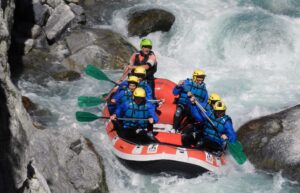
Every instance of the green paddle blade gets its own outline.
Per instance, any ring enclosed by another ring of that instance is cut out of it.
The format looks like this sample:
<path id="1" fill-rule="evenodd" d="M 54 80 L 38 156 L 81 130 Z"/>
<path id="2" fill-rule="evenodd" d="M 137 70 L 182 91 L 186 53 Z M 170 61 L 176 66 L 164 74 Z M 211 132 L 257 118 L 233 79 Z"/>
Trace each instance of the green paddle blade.
<path id="1" fill-rule="evenodd" d="M 109 78 L 107 76 L 105 73 L 96 67 L 90 64 L 88 64 L 85 70 L 85 73 L 90 76 L 98 80 L 102 80 L 111 82 L 115 84 L 116 83 Z"/>
<path id="2" fill-rule="evenodd" d="M 105 100 L 99 97 L 87 96 L 79 96 L 78 99 L 78 106 L 81 107 L 91 107 L 96 106 L 102 104 L 106 102 Z"/>
<path id="3" fill-rule="evenodd" d="M 238 164 L 242 165 L 247 159 L 247 158 L 244 152 L 243 153 L 243 148 L 240 142 L 238 141 L 234 142 L 236 143 L 228 143 L 229 151 Z"/>
<path id="4" fill-rule="evenodd" d="M 88 112 L 77 111 L 79 112 L 76 112 L 76 120 L 80 122 L 90 122 L 100 118 L 99 116 L 98 118 L 98 116 Z"/>

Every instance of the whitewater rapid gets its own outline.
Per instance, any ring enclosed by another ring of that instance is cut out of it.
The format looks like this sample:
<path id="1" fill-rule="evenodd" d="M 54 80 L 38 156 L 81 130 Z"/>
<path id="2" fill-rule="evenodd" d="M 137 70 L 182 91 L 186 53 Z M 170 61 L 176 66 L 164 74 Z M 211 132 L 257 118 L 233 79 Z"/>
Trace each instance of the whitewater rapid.
<path id="1" fill-rule="evenodd" d="M 207 74 L 205 81 L 209 92 L 216 92 L 220 94 L 227 105 L 228 109 L 227 113 L 232 117 L 236 129 L 247 121 L 260 116 L 276 112 L 285 108 L 299 104 L 300 90 L 300 36 L 299 1 L 291 0 L 271 0 L 265 3 L 258 0 L 184 0 L 158 0 L 143 2 L 133 7 L 140 9 L 152 7 L 165 9 L 173 13 L 177 17 L 171 31 L 164 33 L 158 32 L 147 35 L 154 41 L 153 49 L 158 59 L 158 71 L 155 76 L 171 79 L 176 82 L 191 76 L 194 69 L 199 68 L 205 70 Z M 130 171 L 121 164 L 111 152 L 109 141 L 102 127 L 98 128 L 100 121 L 87 124 L 79 124 L 74 117 L 74 112 L 80 109 L 76 106 L 76 97 L 81 95 L 96 96 L 106 92 L 113 86 L 109 83 L 96 81 L 89 77 L 83 76 L 79 81 L 71 82 L 56 82 L 49 78 L 43 86 L 39 86 L 35 83 L 27 80 L 19 81 L 19 86 L 24 94 L 43 107 L 50 109 L 52 114 L 51 119 L 44 118 L 47 125 L 56 129 L 67 127 L 77 128 L 93 141 L 97 149 L 104 159 L 109 189 L 114 193 L 188 193 L 205 192 L 209 193 L 218 192 L 231 193 L 244 192 L 259 193 L 300 192 L 299 187 L 281 177 L 280 173 L 273 175 L 254 170 L 250 163 L 240 168 L 231 160 L 220 175 L 212 175 L 206 174 L 193 179 L 185 179 L 167 175 L 147 176 Z M 115 12 L 111 26 L 98 26 L 112 29 L 127 37 L 126 27 L 127 23 L 126 16 L 131 8 L 126 8 Z M 130 36 L 129 41 L 138 48 L 140 38 Z M 108 72 L 113 79 L 117 79 L 121 73 L 113 72 Z M 88 111 L 98 113 L 101 107 Z"/>

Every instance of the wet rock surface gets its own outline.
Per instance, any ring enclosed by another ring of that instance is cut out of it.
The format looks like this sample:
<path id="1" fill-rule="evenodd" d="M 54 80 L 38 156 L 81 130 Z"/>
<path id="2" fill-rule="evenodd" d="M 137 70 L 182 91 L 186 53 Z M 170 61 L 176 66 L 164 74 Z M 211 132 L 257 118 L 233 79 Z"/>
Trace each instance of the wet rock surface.
<path id="1" fill-rule="evenodd" d="M 78 80 L 81 76 L 78 72 L 72 71 L 65 71 L 61 72 L 58 72 L 52 75 L 53 78 L 58 81 L 71 81 Z"/>
<path id="2" fill-rule="evenodd" d="M 159 9 L 151 9 L 147 10 L 133 10 L 131 14 L 128 15 L 128 35 L 131 36 L 137 36 L 142 37 L 147 35 L 152 32 L 161 31 L 166 32 L 170 30 L 175 20 L 175 16 L 171 13 L 165 10 Z"/>
<path id="3" fill-rule="evenodd" d="M 75 17 L 75 14 L 74 14 L 69 6 L 62 4 L 60 4 L 60 5 L 56 7 L 51 15 L 48 20 L 45 27 L 45 32 L 49 40 L 52 40 L 58 37 L 61 33 L 67 26 Z"/>
<path id="4" fill-rule="evenodd" d="M 270 172 L 277 172 L 282 171 L 282 175 L 292 180 L 300 181 L 300 156 L 297 152 L 300 145 L 299 135 L 300 133 L 300 123 L 299 119 L 300 115 L 300 105 L 299 105 L 278 113 L 260 118 L 249 122 L 242 126 L 238 131 L 238 137 L 242 143 L 249 160 L 258 168 Z"/>
<path id="5" fill-rule="evenodd" d="M 61 128 L 55 131 L 48 128 L 47 121 L 57 119 L 50 110 L 42 108 L 28 97 L 22 96 L 11 80 L 12 75 L 16 84 L 20 73 L 26 80 L 38 82 L 45 87 L 53 72 L 61 72 L 67 70 L 60 63 L 69 52 L 62 42 L 47 42 L 51 40 L 63 38 L 62 34 L 69 33 L 64 31 L 69 24 L 61 25 L 61 19 L 50 28 L 49 20 L 60 6 L 66 8 L 72 16 L 74 9 L 80 13 L 80 8 L 76 6 L 71 10 L 65 2 L 61 0 L 34 1 L 26 0 L 16 0 L 16 5 L 14 0 L 2 0 L 0 9 L 0 28 L 0 110 L 0 182 L 0 192 L 11 193 L 19 192 L 44 193 L 56 192 L 60 193 L 99 192 L 108 192 L 101 158 L 93 148 L 91 143 L 82 137 L 77 128 Z M 72 80 L 78 78 L 78 73 L 69 73 L 61 75 L 62 79 Z M 13 11 L 16 6 L 16 12 Z M 74 3 L 76 1 L 68 1 Z M 47 22 L 47 30 L 45 27 Z"/>
<path id="6" fill-rule="evenodd" d="M 65 59 L 64 64 L 70 69 L 78 70 L 82 70 L 87 64 L 92 64 L 98 67 L 105 69 L 122 69 L 129 61 L 131 54 L 137 51 L 133 46 L 129 43 L 119 34 L 110 30 L 104 29 L 86 29 L 84 32 L 80 31 L 74 32 L 66 38 L 67 45 L 72 54 Z"/>
<path id="7" fill-rule="evenodd" d="M 78 3 L 86 10 L 87 21 L 88 25 L 99 24 L 111 24 L 111 20 L 113 12 L 118 9 L 130 7 L 131 6 L 140 1 L 138 0 L 115 0 L 111 1 L 103 0 L 83 0 Z"/>

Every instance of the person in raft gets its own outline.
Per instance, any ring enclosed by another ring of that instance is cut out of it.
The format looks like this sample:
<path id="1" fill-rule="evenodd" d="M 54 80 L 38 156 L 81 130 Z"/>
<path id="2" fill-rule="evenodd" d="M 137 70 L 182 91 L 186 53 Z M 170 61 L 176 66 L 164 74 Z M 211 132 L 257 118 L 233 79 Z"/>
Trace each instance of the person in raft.
<path id="1" fill-rule="evenodd" d="M 155 89 L 154 80 L 154 74 L 156 73 L 157 69 L 157 60 L 155 55 L 153 51 L 152 50 L 152 41 L 149 39 L 145 38 L 140 41 L 140 48 L 141 50 L 139 52 L 135 53 L 131 56 L 129 65 L 129 69 L 134 69 L 139 66 L 141 66 L 145 68 L 146 72 L 145 80 L 149 83 L 151 89 L 154 97 L 154 87 Z"/>
<path id="2" fill-rule="evenodd" d="M 206 105 L 208 100 L 208 94 L 205 83 L 204 82 L 205 76 L 206 76 L 204 71 L 202 70 L 195 70 L 193 73 L 193 78 L 179 81 L 179 83 L 174 87 L 173 92 L 174 97 L 179 95 L 177 102 L 177 105 L 175 113 L 173 119 L 173 127 L 177 133 L 179 130 L 182 119 L 190 114 L 189 111 L 188 107 L 187 102 L 191 96 L 195 96 L 198 102 L 199 102 L 204 105 Z"/>
<path id="3" fill-rule="evenodd" d="M 213 111 L 213 107 L 214 105 L 217 101 L 221 101 L 221 96 L 219 94 L 215 93 L 212 93 L 209 95 L 208 102 L 205 106 L 203 106 L 206 111 Z"/>
<path id="4" fill-rule="evenodd" d="M 237 137 L 233 127 L 232 121 L 230 116 L 226 115 L 226 105 L 221 101 L 217 101 L 213 107 L 213 112 L 214 116 L 205 116 L 201 110 L 195 103 L 195 99 L 193 96 L 191 99 L 191 104 L 190 108 L 192 116 L 194 117 L 196 121 L 203 124 L 195 124 L 195 133 L 191 134 L 191 135 L 195 136 L 191 141 L 195 140 L 195 146 L 196 148 L 208 150 L 217 154 L 221 155 L 226 147 L 227 140 L 231 143 L 236 143 Z M 206 115 L 211 114 L 207 110 Z"/>
<path id="5" fill-rule="evenodd" d="M 146 72 L 145 68 L 141 67 L 136 67 L 138 68 L 134 69 L 133 73 L 130 74 L 129 77 L 132 76 L 134 76 L 138 78 L 139 80 L 139 84 L 138 86 L 144 89 L 146 93 L 146 99 L 148 100 L 152 100 L 153 98 L 152 91 L 150 86 L 146 80 L 145 81 Z M 127 87 L 128 83 L 128 80 L 126 80 L 120 83 L 116 92 L 116 94 L 120 91 L 125 87 Z"/>
<path id="6" fill-rule="evenodd" d="M 134 76 L 130 76 L 129 76 L 127 81 L 126 79 L 126 84 L 124 84 L 121 86 L 119 86 L 118 91 L 117 89 L 116 94 L 114 94 L 108 105 L 108 108 L 109 112 L 111 115 L 115 112 L 117 105 L 121 105 L 123 103 L 127 101 L 131 101 L 132 99 L 132 94 L 134 91 L 138 86 L 139 82 L 140 82 L 138 77 Z"/>
<path id="7" fill-rule="evenodd" d="M 146 94 L 143 88 L 138 87 L 134 90 L 133 95 L 133 101 L 127 101 L 119 106 L 117 106 L 115 113 L 110 117 L 112 121 L 116 122 L 117 118 L 131 118 L 136 120 L 123 120 L 122 125 L 114 124 L 119 126 L 116 129 L 119 136 L 124 139 L 140 144 L 145 144 L 150 143 L 156 141 L 154 137 L 152 132 L 153 124 L 158 122 L 158 117 L 155 112 L 155 106 L 151 103 L 146 101 Z"/>

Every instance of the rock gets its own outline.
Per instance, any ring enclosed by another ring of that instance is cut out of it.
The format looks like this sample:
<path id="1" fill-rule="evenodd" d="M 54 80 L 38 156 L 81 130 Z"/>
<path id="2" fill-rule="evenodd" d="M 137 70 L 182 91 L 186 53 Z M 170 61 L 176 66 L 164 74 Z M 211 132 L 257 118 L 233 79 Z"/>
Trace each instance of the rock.
<path id="1" fill-rule="evenodd" d="M 34 14 L 34 18 L 35 24 L 40 25 L 38 26 L 42 26 L 46 23 L 45 22 L 49 16 L 49 12 L 46 6 L 42 5 L 39 1 L 39 3 L 34 3 L 32 6 L 32 7 Z"/>
<path id="2" fill-rule="evenodd" d="M 69 81 L 78 80 L 80 77 L 80 73 L 73 71 L 62 71 L 64 72 L 59 72 L 52 75 L 53 78 L 58 81 Z"/>
<path id="3" fill-rule="evenodd" d="M 110 69 L 121 69 L 127 64 L 132 53 L 138 51 L 120 35 L 112 31 L 105 29 L 90 29 L 83 32 L 81 31 L 73 32 L 70 36 L 66 38 L 68 46 L 72 53 L 63 63 L 70 69 L 75 70 L 81 70 L 88 64 L 93 64 L 101 68 Z"/>
<path id="4" fill-rule="evenodd" d="M 111 1 L 105 0 L 80 0 L 80 5 L 84 8 L 87 19 L 87 22 L 92 25 L 97 24 L 111 24 L 111 19 L 114 11 L 133 6 L 137 3 L 140 3 L 140 0 L 115 0 Z"/>
<path id="5" fill-rule="evenodd" d="M 38 129 L 42 130 L 46 129 L 46 126 L 41 123 L 37 121 L 33 121 L 33 126 Z"/>
<path id="6" fill-rule="evenodd" d="M 80 6 L 76 4 L 72 3 L 69 4 L 69 5 L 71 9 L 75 14 L 76 15 L 78 15 L 79 16 L 84 14 L 84 9 Z"/>
<path id="7" fill-rule="evenodd" d="M 140 37 L 147 36 L 149 33 L 157 31 L 161 31 L 165 32 L 169 31 L 173 24 L 175 20 L 175 16 L 167 11 L 160 9 L 151 9 L 147 10 L 144 10 L 136 11 L 129 15 L 128 18 L 129 21 L 128 26 L 128 35 L 131 36 L 138 36 Z"/>
<path id="8" fill-rule="evenodd" d="M 239 138 L 243 145 L 248 158 L 257 168 L 271 172 L 277 172 L 282 171 L 282 175 L 292 180 L 300 181 L 300 159 L 299 150 L 300 142 L 299 138 L 300 134 L 300 105 L 299 105 L 278 113 L 253 120 L 243 125 L 237 132 Z"/>
<path id="9" fill-rule="evenodd" d="M 52 15 L 54 11 L 54 8 L 48 5 L 49 4 L 44 4 L 44 6 L 48 9 L 49 15 Z"/>
<path id="10" fill-rule="evenodd" d="M 38 25 L 34 25 L 31 29 L 31 37 L 34 39 L 38 37 L 41 33 L 42 30 L 40 26 Z"/>
<path id="11" fill-rule="evenodd" d="M 74 32 L 69 36 L 66 37 L 66 39 L 67 45 L 72 54 L 73 54 L 82 49 L 86 47 L 94 44 L 95 41 L 96 43 L 96 37 L 94 34 L 94 33 L 87 31 L 83 32 Z"/>
<path id="12" fill-rule="evenodd" d="M 68 3 L 74 3 L 78 4 L 79 2 L 79 0 L 64 0 Z"/>
<path id="13" fill-rule="evenodd" d="M 92 45 L 80 50 L 74 54 L 73 54 L 66 59 L 64 60 L 64 64 L 66 64 L 68 68 L 72 69 L 73 70 L 81 71 L 85 68 L 87 64 L 92 64 L 102 68 L 107 68 L 110 66 L 106 65 L 108 60 L 108 55 L 106 51 L 99 47 L 95 45 Z"/>
<path id="14" fill-rule="evenodd" d="M 26 183 L 27 184 L 24 188 L 24 192 L 29 191 L 27 192 L 34 193 L 51 193 L 50 189 L 47 183 L 45 178 L 41 174 L 36 167 L 33 162 L 34 161 L 30 161 L 28 165 L 27 164 L 28 176 Z"/>
<path id="15" fill-rule="evenodd" d="M 53 40 L 57 38 L 60 34 L 75 17 L 74 13 L 71 11 L 70 7 L 64 4 L 61 4 L 55 8 L 53 13 L 49 18 L 46 24 L 45 28 L 45 32 L 49 40 Z"/>
<path id="16" fill-rule="evenodd" d="M 101 161 L 101 158 L 95 154 L 95 151 L 89 147 L 90 143 L 86 139 L 82 138 L 75 128 L 71 128 L 69 129 L 65 129 L 61 131 L 61 135 L 58 136 L 49 132 L 45 132 L 48 130 L 38 130 L 34 136 L 33 140 L 31 141 L 32 147 L 31 155 L 36 166 L 41 174 L 46 180 L 51 192 L 77 193 L 82 192 L 108 192 L 106 184 L 104 182 L 105 175 Z"/>
<path id="17" fill-rule="evenodd" d="M 46 49 L 48 49 L 49 45 L 48 41 L 47 40 L 46 34 L 42 31 L 41 30 L 41 34 L 35 39 L 35 48 Z"/>
<path id="18" fill-rule="evenodd" d="M 24 54 L 26 54 L 30 52 L 33 47 L 35 42 L 34 41 L 33 39 L 27 39 L 24 43 Z"/>
<path id="19" fill-rule="evenodd" d="M 62 4 L 63 1 L 61 0 L 46 0 L 46 4 L 47 4 L 54 9 L 59 5 Z"/>
<path id="20" fill-rule="evenodd" d="M 84 24 L 86 23 L 86 18 L 84 10 L 81 6 L 78 5 L 73 3 L 70 3 L 69 5 L 72 11 L 74 12 L 75 16 L 75 23 Z"/>
<path id="21" fill-rule="evenodd" d="M 7 25 L 6 25 L 4 20 L 0 19 L 0 40 L 4 40 L 5 39 L 9 36 L 9 32 L 7 28 Z"/>
<path id="22" fill-rule="evenodd" d="M 10 45 L 11 35 L 7 32 L 10 32 L 14 19 L 13 15 L 15 6 L 15 0 L 2 0 L 0 8 L 0 73 L 0 156 L 0 193 L 13 193 L 17 192 L 28 193 L 48 193 L 61 192 L 65 193 L 98 192 L 104 193 L 108 191 L 105 181 L 105 175 L 102 163 L 101 158 L 91 146 L 89 142 L 80 136 L 80 134 L 75 128 L 65 129 L 61 128 L 56 131 L 50 129 L 40 130 L 33 127 L 32 121 L 25 109 L 22 102 L 20 92 L 14 85 L 10 78 L 11 76 L 10 67 L 7 58 L 7 52 Z M 40 55 L 41 61 L 46 59 Z M 29 101 L 25 106 L 31 106 Z M 28 100 L 23 98 L 24 101 Z"/>
<path id="23" fill-rule="evenodd" d="M 36 105 L 30 100 L 31 99 L 25 96 L 22 96 L 22 101 L 23 105 L 27 112 L 29 112 L 35 110 L 36 110 Z"/>

